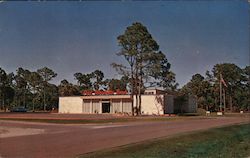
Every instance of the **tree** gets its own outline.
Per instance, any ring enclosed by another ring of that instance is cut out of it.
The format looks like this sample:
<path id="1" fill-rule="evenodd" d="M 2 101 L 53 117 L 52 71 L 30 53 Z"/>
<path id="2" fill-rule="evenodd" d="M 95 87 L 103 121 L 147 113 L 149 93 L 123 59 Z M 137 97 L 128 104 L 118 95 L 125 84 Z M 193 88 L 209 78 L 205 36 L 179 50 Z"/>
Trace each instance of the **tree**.
<path id="1" fill-rule="evenodd" d="M 1 109 L 4 109 L 5 110 L 10 107 L 10 105 L 14 98 L 15 92 L 13 88 L 13 82 L 12 84 L 13 78 L 13 73 L 7 74 L 1 67 L 0 69 L 0 99 Z"/>
<path id="2" fill-rule="evenodd" d="M 144 86 L 143 80 L 146 80 L 150 75 L 151 77 L 156 76 L 154 73 L 159 73 L 157 72 L 161 70 L 164 59 L 167 65 L 166 59 L 164 53 L 158 52 L 159 46 L 152 36 L 148 31 L 147 28 L 140 23 L 136 22 L 129 26 L 122 35 L 118 36 L 118 42 L 121 49 L 117 55 L 124 57 L 128 64 L 127 66 L 120 64 L 113 63 L 112 66 L 115 67 L 118 72 L 122 74 L 130 77 L 130 91 L 132 102 L 132 113 L 134 116 L 134 112 L 133 97 L 135 94 L 136 98 L 136 110 L 137 114 L 140 114 L 141 98 L 141 94 L 143 90 Z"/>
<path id="3" fill-rule="evenodd" d="M 74 74 L 75 79 L 77 80 L 77 85 L 78 83 L 79 90 L 98 90 L 104 87 L 101 87 L 106 85 L 105 81 L 103 81 L 104 77 L 104 73 L 100 70 L 95 70 L 94 72 L 83 74 L 79 72 Z"/>
<path id="4" fill-rule="evenodd" d="M 53 78 L 57 76 L 57 74 L 52 70 L 46 67 L 45 67 L 41 69 L 39 69 L 37 70 L 38 74 L 42 77 L 43 83 L 42 81 L 43 91 L 43 95 L 44 111 L 46 110 L 46 91 L 49 86 L 48 87 L 48 82 L 53 79 Z"/>
<path id="5" fill-rule="evenodd" d="M 193 95 L 197 97 L 198 105 L 200 107 L 204 109 L 206 108 L 208 111 L 209 109 L 213 103 L 213 99 L 211 96 L 212 92 L 212 88 L 210 82 L 207 81 L 203 76 L 199 74 L 194 74 L 196 75 L 193 75 L 191 80 L 185 85 L 183 87 L 181 91 L 183 93 L 187 95 Z"/>
<path id="6" fill-rule="evenodd" d="M 91 73 L 92 78 L 94 79 L 93 84 L 92 84 L 94 89 L 97 90 L 101 89 L 100 88 L 103 84 L 103 80 L 104 76 L 103 72 L 99 70 L 95 70 L 95 71 Z"/>
<path id="7" fill-rule="evenodd" d="M 112 79 L 108 81 L 108 89 L 111 90 L 115 90 L 113 91 L 117 90 L 121 90 L 123 91 L 127 90 L 127 85 L 129 81 L 128 77 L 127 76 L 123 76 L 121 79 Z"/>
<path id="8" fill-rule="evenodd" d="M 58 87 L 59 95 L 60 96 L 70 96 L 79 95 L 80 93 L 77 87 L 71 83 L 69 83 L 65 78 L 64 81 L 63 79 Z"/>
<path id="9" fill-rule="evenodd" d="M 38 94 L 38 93 L 41 89 L 41 84 L 43 80 L 41 76 L 36 72 L 32 72 L 29 74 L 28 81 L 28 85 L 30 86 L 32 95 L 32 108 L 34 112 L 35 110 L 35 105 L 34 105 L 36 98 L 37 100 Z"/>
<path id="10" fill-rule="evenodd" d="M 22 106 L 21 105 L 25 107 L 27 106 L 26 101 L 26 97 L 29 90 L 28 83 L 27 84 L 28 77 L 30 73 L 30 71 L 28 70 L 22 69 L 24 68 L 19 67 L 16 71 L 16 75 L 14 77 L 15 87 L 14 85 L 15 89 L 15 97 L 16 103 L 18 106 Z"/>
<path id="11" fill-rule="evenodd" d="M 236 65 L 231 63 L 225 63 L 221 64 L 217 64 L 214 66 L 212 71 L 217 85 L 220 81 L 220 73 L 223 77 L 223 78 L 227 84 L 226 92 L 229 94 L 229 99 L 230 109 L 232 112 L 233 108 L 233 104 L 235 104 L 236 107 L 239 107 L 241 105 L 237 105 L 236 98 L 236 92 L 240 90 L 243 85 L 244 79 L 245 81 L 243 74 L 243 70 Z"/>
<path id="12" fill-rule="evenodd" d="M 46 107 L 46 109 L 51 110 L 55 108 L 58 108 L 59 94 L 58 87 L 56 85 L 49 83 L 48 84 L 46 90 L 47 88 L 47 98 L 46 96 L 47 103 L 49 103 Z"/>
<path id="13" fill-rule="evenodd" d="M 161 52 L 160 52 L 155 55 L 156 58 L 152 60 L 148 67 L 144 67 L 147 69 L 144 71 L 149 72 L 149 75 L 147 75 L 153 78 L 154 79 L 150 82 L 150 86 L 158 86 L 162 87 L 167 90 L 176 90 L 178 85 L 178 83 L 176 83 L 175 74 L 174 72 L 170 71 L 171 64 L 168 61 L 165 55 Z"/>
<path id="14" fill-rule="evenodd" d="M 249 80 L 249 74 L 250 70 L 249 66 L 242 69 L 236 65 L 231 63 L 225 63 L 221 64 L 215 64 L 212 70 L 212 75 L 208 70 L 206 73 L 206 78 L 199 74 L 194 75 L 190 81 L 181 89 L 182 93 L 196 95 L 198 100 L 199 107 L 203 108 L 207 107 L 207 110 L 214 110 L 218 109 L 219 102 L 220 98 L 219 96 L 220 91 L 220 87 L 219 85 L 221 81 L 220 74 L 221 74 L 227 86 L 222 87 L 224 88 L 223 98 L 225 99 L 224 106 L 229 104 L 232 112 L 234 108 L 235 109 L 250 109 L 250 101 L 248 96 L 250 95 Z"/>
<path id="15" fill-rule="evenodd" d="M 250 94 L 250 66 L 246 66 L 243 70 L 242 81 L 242 86 L 237 88 L 240 89 L 235 93 L 236 95 L 237 101 L 240 109 L 242 110 L 246 109 L 244 110 L 250 110 L 250 96 L 249 98 Z"/>
<path id="16" fill-rule="evenodd" d="M 6 98 L 5 104 L 6 102 L 6 108 L 10 109 L 9 108 L 11 107 L 11 103 L 13 102 L 15 94 L 14 85 L 13 86 L 14 75 L 13 73 L 9 73 L 7 76 L 7 81 L 6 86 L 4 91 L 5 95 L 5 100 Z"/>
<path id="17" fill-rule="evenodd" d="M 4 103 L 5 99 L 5 93 L 4 92 L 6 88 L 7 80 L 7 76 L 6 72 L 2 69 L 0 67 L 0 97 L 1 101 L 2 109 L 5 109 L 5 101 Z"/>
<path id="18" fill-rule="evenodd" d="M 90 72 L 90 74 L 84 74 L 77 72 L 79 73 L 75 73 L 74 76 L 77 81 L 79 89 L 80 90 L 91 90 L 92 88 L 92 84 L 91 80 L 93 76 Z"/>

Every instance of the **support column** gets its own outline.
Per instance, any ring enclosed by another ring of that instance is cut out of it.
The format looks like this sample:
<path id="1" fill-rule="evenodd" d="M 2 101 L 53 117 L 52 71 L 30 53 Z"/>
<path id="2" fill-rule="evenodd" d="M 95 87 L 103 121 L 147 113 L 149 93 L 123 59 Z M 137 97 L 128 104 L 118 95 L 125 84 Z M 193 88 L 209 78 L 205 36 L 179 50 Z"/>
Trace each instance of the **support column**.
<path id="1" fill-rule="evenodd" d="M 91 98 L 90 105 L 90 113 L 93 113 L 93 100 Z"/>
<path id="2" fill-rule="evenodd" d="M 85 108 L 84 105 L 84 100 L 82 98 L 82 113 L 85 113 L 84 108 Z"/>
<path id="3" fill-rule="evenodd" d="M 110 99 L 110 113 L 114 114 L 115 112 L 114 113 L 114 108 L 112 103 L 112 99 Z"/>
<path id="4" fill-rule="evenodd" d="M 99 108 L 100 106 L 99 113 L 102 113 L 102 99 L 100 99 L 99 104 L 100 105 Z"/>
<path id="5" fill-rule="evenodd" d="M 122 99 L 120 101 L 120 112 L 123 112 L 123 108 Z"/>

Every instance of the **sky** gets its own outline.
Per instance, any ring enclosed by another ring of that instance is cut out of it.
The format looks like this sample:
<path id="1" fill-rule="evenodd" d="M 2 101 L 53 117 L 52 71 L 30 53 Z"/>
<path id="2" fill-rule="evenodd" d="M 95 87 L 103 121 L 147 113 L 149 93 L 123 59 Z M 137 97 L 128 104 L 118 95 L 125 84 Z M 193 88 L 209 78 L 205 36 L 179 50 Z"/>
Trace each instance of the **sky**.
<path id="1" fill-rule="evenodd" d="M 199 73 L 204 75 L 207 70 L 211 70 L 215 64 L 228 62 L 234 63 L 243 68 L 250 64 L 249 49 L 249 4 L 245 0 L 219 1 L 195 1 L 149 1 L 145 2 L 139 1 L 135 2 L 131 1 L 119 1 L 71 2 L 67 1 L 61 2 L 0 2 L 0 67 L 9 72 L 15 72 L 18 67 L 22 67 L 34 71 L 45 66 L 54 70 L 58 75 L 52 82 L 58 85 L 62 79 L 66 79 L 76 84 L 73 74 L 77 72 L 88 73 L 98 69 L 104 72 L 106 78 L 119 78 L 118 73 L 109 65 L 114 62 L 126 64 L 125 59 L 116 55 L 120 48 L 116 39 L 119 35 L 123 34 L 127 27 L 131 25 L 135 22 L 140 22 L 145 25 L 159 45 L 161 50 L 166 56 L 171 65 L 171 69 L 176 75 L 177 82 L 182 86 L 188 82 L 194 74 Z"/>

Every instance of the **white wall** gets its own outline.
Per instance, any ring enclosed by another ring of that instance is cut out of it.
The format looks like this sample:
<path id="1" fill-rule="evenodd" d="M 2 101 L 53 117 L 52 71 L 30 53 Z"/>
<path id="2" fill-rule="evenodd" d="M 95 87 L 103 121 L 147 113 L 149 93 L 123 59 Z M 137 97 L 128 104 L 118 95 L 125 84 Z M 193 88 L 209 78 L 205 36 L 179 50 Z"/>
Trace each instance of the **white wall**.
<path id="1" fill-rule="evenodd" d="M 59 97 L 59 113 L 82 113 L 83 109 L 82 110 L 83 100 L 79 97 Z"/>
<path id="2" fill-rule="evenodd" d="M 131 106 L 132 102 L 130 101 L 123 101 L 122 104 L 122 112 L 129 113 L 129 114 L 132 113 L 132 104 Z"/>
<path id="3" fill-rule="evenodd" d="M 141 110 L 142 114 L 151 115 L 153 114 L 158 115 L 164 114 L 164 95 L 142 95 L 141 98 Z M 136 99 L 134 95 L 134 106 L 136 106 Z"/>
<path id="4" fill-rule="evenodd" d="M 101 109 L 100 111 L 101 107 L 101 103 L 100 100 L 93 100 L 92 103 L 93 108 L 92 109 L 92 113 L 101 113 Z"/>
<path id="5" fill-rule="evenodd" d="M 94 113 L 95 109 L 98 113 L 101 113 L 99 109 L 100 108 L 101 110 L 101 103 L 98 101 L 92 103 L 89 100 L 89 105 L 91 104 L 92 105 L 91 109 L 90 107 L 85 107 L 85 103 L 83 103 L 83 99 L 79 96 L 80 97 L 60 97 L 59 100 L 59 113 Z M 164 114 L 164 105 L 166 109 L 172 101 L 170 97 L 164 97 L 164 95 L 142 95 L 141 110 L 143 114 L 150 115 L 160 115 Z M 111 102 L 111 113 L 114 113 L 115 111 L 120 112 L 124 112 L 131 113 L 131 102 L 123 100 L 122 102 L 117 102 L 120 100 L 113 100 L 113 105 Z M 173 109 L 174 108 L 170 105 L 167 110 L 170 114 Z M 134 106 L 136 106 L 136 99 L 134 95 Z"/>
<path id="6" fill-rule="evenodd" d="M 122 112 L 121 105 L 121 100 L 112 100 L 112 106 L 111 104 L 112 109 L 111 113 L 117 113 L 115 112 L 119 113 L 117 112 Z"/>

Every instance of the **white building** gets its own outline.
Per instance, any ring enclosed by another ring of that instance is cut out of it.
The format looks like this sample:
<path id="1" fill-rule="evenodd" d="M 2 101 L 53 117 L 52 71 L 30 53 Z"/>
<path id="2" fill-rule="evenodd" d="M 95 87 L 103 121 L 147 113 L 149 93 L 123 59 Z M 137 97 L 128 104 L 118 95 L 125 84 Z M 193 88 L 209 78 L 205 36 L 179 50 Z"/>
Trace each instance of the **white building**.
<path id="1" fill-rule="evenodd" d="M 59 113 L 77 113 L 90 114 L 99 113 L 97 114 L 105 113 L 109 113 L 113 114 L 118 113 L 125 113 L 132 114 L 132 100 L 129 94 L 120 94 L 115 93 L 101 94 L 98 95 L 94 93 L 87 95 L 81 96 L 59 97 Z M 154 89 L 147 89 L 143 95 L 141 95 L 141 113 L 147 115 L 160 115 L 174 113 L 174 95 L 169 95 L 165 92 L 161 90 L 153 88 Z M 134 107 L 136 107 L 136 96 L 134 96 Z"/>

